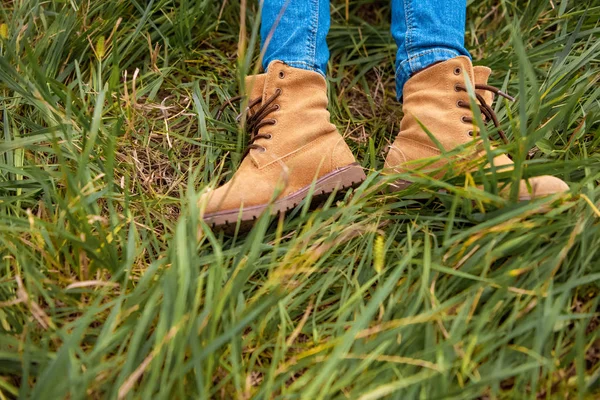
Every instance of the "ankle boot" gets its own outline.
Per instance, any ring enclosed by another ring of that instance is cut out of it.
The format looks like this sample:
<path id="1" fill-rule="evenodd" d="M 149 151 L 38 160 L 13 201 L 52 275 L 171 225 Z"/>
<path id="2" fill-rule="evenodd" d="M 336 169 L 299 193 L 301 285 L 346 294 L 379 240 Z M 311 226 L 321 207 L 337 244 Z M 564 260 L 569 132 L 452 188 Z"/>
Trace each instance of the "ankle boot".
<path id="1" fill-rule="evenodd" d="M 458 146 L 467 144 L 474 140 L 477 141 L 473 157 L 480 157 L 486 154 L 481 149 L 481 142 L 477 137 L 477 129 L 470 106 L 466 83 L 464 77 L 465 72 L 475 86 L 477 98 L 484 120 L 491 120 L 498 125 L 496 117 L 490 106 L 495 94 L 510 98 L 496 88 L 486 85 L 491 69 L 484 67 L 473 67 L 469 57 L 457 57 L 435 65 L 415 74 L 406 84 L 404 88 L 403 117 L 399 133 L 391 147 L 385 162 L 385 171 L 394 173 L 407 172 L 425 165 L 414 161 L 438 156 L 442 153 L 422 128 L 419 122 L 433 135 L 446 151 L 450 151 Z M 552 176 L 540 176 L 520 181 L 519 199 L 524 200 L 566 191 L 568 187 L 564 181 Z M 494 166 L 513 165 L 512 161 L 505 155 L 500 155 L 494 158 Z M 434 170 L 442 168 L 449 161 L 442 160 L 427 164 L 428 169 Z M 391 190 L 400 190 L 408 186 L 411 182 L 402 180 L 393 184 Z M 509 193 L 511 188 L 505 188 L 501 194 Z M 506 140 L 504 133 L 498 131 L 502 138 Z M 437 177 L 443 176 L 442 172 Z"/>
<path id="2" fill-rule="evenodd" d="M 210 190 L 201 197 L 200 205 L 204 212 L 204 220 L 210 225 L 220 227 L 237 224 L 238 218 L 246 224 L 256 219 L 267 209 L 273 214 L 293 209 L 313 190 L 315 196 L 326 196 L 337 190 L 341 191 L 357 185 L 365 179 L 365 174 L 336 128 L 330 121 L 325 79 L 319 73 L 291 67 L 280 61 L 272 61 L 266 74 L 246 78 L 249 86 L 253 80 L 253 88 L 250 100 L 244 129 L 250 134 L 250 144 L 242 163 L 229 182 L 215 190 Z"/>

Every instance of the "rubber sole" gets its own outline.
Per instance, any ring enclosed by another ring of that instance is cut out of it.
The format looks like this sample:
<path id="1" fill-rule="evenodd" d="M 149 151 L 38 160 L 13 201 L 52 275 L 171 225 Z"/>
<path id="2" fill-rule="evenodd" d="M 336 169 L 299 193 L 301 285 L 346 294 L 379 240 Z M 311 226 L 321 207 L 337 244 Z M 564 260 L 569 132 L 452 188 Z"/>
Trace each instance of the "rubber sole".
<path id="1" fill-rule="evenodd" d="M 412 182 L 400 179 L 395 181 L 388 184 L 387 191 L 392 193 L 400 191 L 404 189 L 405 189 L 412 184 Z"/>
<path id="2" fill-rule="evenodd" d="M 307 197 L 313 187 L 312 183 L 299 190 L 270 204 L 264 204 L 244 208 L 240 213 L 239 209 L 224 210 L 204 215 L 204 221 L 213 228 L 235 228 L 240 219 L 240 230 L 244 230 L 251 227 L 256 220 L 269 208 L 271 215 L 275 215 L 286 212 L 293 209 Z M 316 202 L 336 191 L 342 193 L 347 190 L 358 186 L 367 178 L 361 166 L 357 162 L 347 166 L 340 168 L 325 175 L 317 180 L 314 184 L 313 198 L 311 199 L 311 203 Z"/>
<path id="3" fill-rule="evenodd" d="M 389 183 L 387 187 L 387 191 L 390 193 L 394 193 L 402 190 L 405 189 L 410 186 L 413 182 L 408 181 L 400 179 L 393 182 Z M 520 195 L 518 198 L 519 201 L 529 201 L 535 198 L 529 195 Z M 445 192 L 445 190 L 440 190 L 441 193 Z"/>

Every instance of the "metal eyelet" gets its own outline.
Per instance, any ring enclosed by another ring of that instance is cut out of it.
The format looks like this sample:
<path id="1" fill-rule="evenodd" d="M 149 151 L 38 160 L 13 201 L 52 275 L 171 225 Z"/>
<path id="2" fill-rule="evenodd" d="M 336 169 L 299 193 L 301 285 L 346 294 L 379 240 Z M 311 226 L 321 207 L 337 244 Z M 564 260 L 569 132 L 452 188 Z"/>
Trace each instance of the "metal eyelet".
<path id="1" fill-rule="evenodd" d="M 458 108 L 463 108 L 463 104 L 462 100 L 458 100 L 456 104 Z"/>
<path id="2" fill-rule="evenodd" d="M 461 71 L 462 71 L 460 67 L 456 67 L 454 70 L 454 74 L 456 75 L 460 75 Z"/>
<path id="3" fill-rule="evenodd" d="M 279 75 L 278 73 L 280 79 L 284 79 L 285 78 L 285 74 L 284 71 L 279 71 Z"/>

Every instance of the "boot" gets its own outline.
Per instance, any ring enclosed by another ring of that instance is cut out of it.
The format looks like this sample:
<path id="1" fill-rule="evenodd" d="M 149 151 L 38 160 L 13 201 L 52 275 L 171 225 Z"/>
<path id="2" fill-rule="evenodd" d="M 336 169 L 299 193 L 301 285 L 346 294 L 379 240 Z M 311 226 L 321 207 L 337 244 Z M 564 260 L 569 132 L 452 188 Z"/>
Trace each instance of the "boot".
<path id="1" fill-rule="evenodd" d="M 494 93 L 512 99 L 497 89 L 486 84 L 491 70 L 485 67 L 473 67 L 469 58 L 462 56 L 432 66 L 414 75 L 406 84 L 404 88 L 403 117 L 399 133 L 390 149 L 385 162 L 385 171 L 395 173 L 405 172 L 426 165 L 418 163 L 405 164 L 412 161 L 440 156 L 441 151 L 420 126 L 419 122 L 429 130 L 443 147 L 447 151 L 476 140 L 479 148 L 473 156 L 477 158 L 486 154 L 481 149 L 481 141 L 476 138 L 478 135 L 470 105 L 464 73 L 475 83 L 476 95 L 484 120 L 491 120 L 498 125 L 495 114 L 491 107 Z M 553 176 L 540 176 L 520 181 L 519 200 L 526 200 L 569 190 L 567 183 Z M 513 165 L 510 159 L 504 154 L 494 158 L 494 166 Z M 443 167 L 448 161 L 441 160 L 434 163 L 428 163 L 426 167 L 433 170 Z M 392 190 L 401 190 L 412 183 L 402 180 L 393 184 Z M 509 192 L 510 188 L 502 190 L 503 195 Z M 503 132 L 498 131 L 502 138 L 506 140 Z"/>
<path id="2" fill-rule="evenodd" d="M 325 80 L 319 73 L 291 67 L 280 61 L 272 61 L 268 67 L 268 73 L 247 78 L 247 85 L 252 87 L 248 110 L 246 130 L 251 136 L 247 152 L 240 166 L 230 181 L 215 190 L 210 190 L 201 197 L 200 205 L 204 212 L 204 219 L 209 225 L 220 227 L 237 224 L 238 218 L 246 225 L 256 219 L 268 208 L 272 214 L 284 212 L 297 206 L 309 193 L 314 186 L 314 196 L 321 195 L 326 196 L 337 190 L 341 191 L 360 184 L 366 177 L 344 140 L 330 120 Z"/>

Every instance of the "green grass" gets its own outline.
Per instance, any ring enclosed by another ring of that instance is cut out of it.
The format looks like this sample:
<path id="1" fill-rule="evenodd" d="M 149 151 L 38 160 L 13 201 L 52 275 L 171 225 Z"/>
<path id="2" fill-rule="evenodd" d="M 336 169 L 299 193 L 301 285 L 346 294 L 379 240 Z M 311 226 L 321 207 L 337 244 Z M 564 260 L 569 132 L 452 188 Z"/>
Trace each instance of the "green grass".
<path id="1" fill-rule="evenodd" d="M 206 184 L 226 179 L 238 164 L 247 138 L 237 130 L 233 109 L 220 122 L 214 119 L 221 102 L 237 94 L 241 76 L 255 68 L 257 56 L 257 2 L 250 1 L 245 14 L 246 40 L 239 41 L 240 6 L 238 1 L 183 0 L 77 2 L 3 1 L 0 16 L 0 132 L 0 398 L 208 398 L 589 399 L 600 397 L 599 293 L 600 285 L 600 5 L 594 0 L 469 1 L 467 44 L 477 62 L 494 68 L 492 83 L 517 96 L 516 103 L 498 102 L 495 109 L 513 144 L 499 149 L 512 154 L 518 167 L 512 172 L 483 173 L 482 164 L 472 173 L 450 172 L 444 182 L 425 177 L 396 196 L 378 193 L 377 186 L 384 151 L 398 129 L 402 111 L 394 98 L 393 58 L 395 47 L 389 34 L 388 1 L 357 0 L 333 2 L 329 91 L 331 116 L 370 175 L 367 182 L 341 200 L 331 199 L 313 212 L 302 206 L 284 219 L 261 219 L 250 234 L 231 237 L 208 230 L 200 221 L 196 200 Z M 496 183 L 550 173 L 570 184 L 571 192 L 522 204 L 499 197 Z M 471 182 L 483 182 L 488 190 L 478 190 Z"/>

